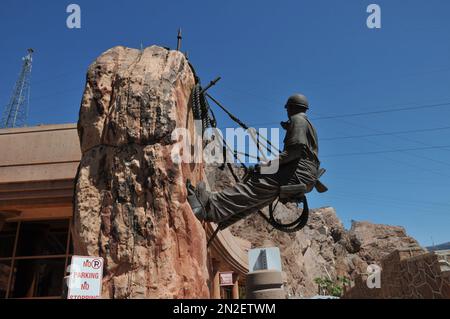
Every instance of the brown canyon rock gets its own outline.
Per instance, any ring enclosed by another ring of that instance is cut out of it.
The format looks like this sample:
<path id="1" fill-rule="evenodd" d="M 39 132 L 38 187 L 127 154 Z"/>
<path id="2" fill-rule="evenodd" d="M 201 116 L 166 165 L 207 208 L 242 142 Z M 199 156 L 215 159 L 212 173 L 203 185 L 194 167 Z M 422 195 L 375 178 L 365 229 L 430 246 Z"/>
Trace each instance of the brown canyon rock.
<path id="1" fill-rule="evenodd" d="M 75 253 L 104 257 L 105 269 L 103 296 L 107 298 L 209 298 L 207 283 L 208 277 L 205 235 L 201 225 L 194 216 L 186 199 L 185 181 L 188 177 L 195 182 L 203 177 L 203 171 L 200 165 L 174 164 L 171 158 L 171 151 L 174 146 L 171 136 L 174 129 L 187 127 L 193 133 L 193 121 L 189 106 L 191 92 L 195 83 L 193 74 L 185 58 L 181 53 L 153 46 L 142 51 L 123 47 L 116 47 L 105 52 L 89 67 L 86 86 L 81 105 L 78 126 L 82 156 L 76 184 L 74 212 L 75 236 Z"/>
<path id="2" fill-rule="evenodd" d="M 350 236 L 357 242 L 360 248 L 359 251 L 359 255 L 369 263 L 373 262 L 377 262 L 381 260 L 396 249 L 416 247 L 420 245 L 415 239 L 407 235 L 406 231 L 403 227 L 379 224 L 374 224 L 367 222 L 362 222 L 354 221 L 349 232 Z"/>

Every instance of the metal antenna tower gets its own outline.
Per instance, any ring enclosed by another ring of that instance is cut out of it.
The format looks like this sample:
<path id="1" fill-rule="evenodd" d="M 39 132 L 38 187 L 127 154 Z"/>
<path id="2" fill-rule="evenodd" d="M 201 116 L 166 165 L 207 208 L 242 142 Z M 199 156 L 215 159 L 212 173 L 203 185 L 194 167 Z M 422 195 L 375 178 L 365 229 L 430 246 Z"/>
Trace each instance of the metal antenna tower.
<path id="1" fill-rule="evenodd" d="M 25 126 L 27 121 L 30 91 L 30 83 L 32 64 L 32 55 L 34 50 L 30 48 L 27 50 L 28 54 L 23 59 L 23 64 L 17 81 L 14 87 L 9 104 L 5 108 L 0 124 L 0 128 L 12 128 Z"/>
<path id="2" fill-rule="evenodd" d="M 181 46 L 182 38 L 181 28 L 178 29 L 177 40 L 177 49 L 175 50 L 179 51 L 181 50 Z"/>

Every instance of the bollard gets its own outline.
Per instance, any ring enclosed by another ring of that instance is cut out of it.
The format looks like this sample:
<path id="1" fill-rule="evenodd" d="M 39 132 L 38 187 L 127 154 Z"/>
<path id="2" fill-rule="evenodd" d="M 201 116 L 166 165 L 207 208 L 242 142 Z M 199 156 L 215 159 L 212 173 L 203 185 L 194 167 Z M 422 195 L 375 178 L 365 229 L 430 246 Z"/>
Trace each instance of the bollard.
<path id="1" fill-rule="evenodd" d="M 281 272 L 277 270 L 257 270 L 259 271 L 252 272 L 247 275 L 246 281 L 247 291 L 246 295 L 247 299 L 287 299 L 286 293 L 283 287 L 283 281 Z"/>

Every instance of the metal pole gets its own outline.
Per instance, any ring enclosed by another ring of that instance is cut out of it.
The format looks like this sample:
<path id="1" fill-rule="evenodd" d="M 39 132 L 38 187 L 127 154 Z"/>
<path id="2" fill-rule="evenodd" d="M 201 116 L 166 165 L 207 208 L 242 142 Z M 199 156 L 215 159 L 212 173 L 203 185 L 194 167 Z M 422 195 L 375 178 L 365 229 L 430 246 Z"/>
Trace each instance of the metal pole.
<path id="1" fill-rule="evenodd" d="M 178 29 L 177 42 L 177 51 L 180 51 L 181 47 L 182 35 L 181 28 Z"/>
<path id="2" fill-rule="evenodd" d="M 200 93 L 201 94 L 203 94 L 209 89 L 213 86 L 216 85 L 217 82 L 221 80 L 221 77 L 217 77 L 217 78 L 211 81 L 210 82 Z"/>

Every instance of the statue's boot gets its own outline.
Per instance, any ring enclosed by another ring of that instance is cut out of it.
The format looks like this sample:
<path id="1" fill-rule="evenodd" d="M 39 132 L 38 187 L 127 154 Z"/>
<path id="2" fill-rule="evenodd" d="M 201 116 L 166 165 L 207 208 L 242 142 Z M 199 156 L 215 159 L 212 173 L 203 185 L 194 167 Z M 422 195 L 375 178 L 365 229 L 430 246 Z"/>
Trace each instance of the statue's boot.
<path id="1" fill-rule="evenodd" d="M 207 209 L 209 197 L 208 193 L 206 189 L 206 184 L 202 181 L 197 184 L 197 187 L 195 187 L 191 184 L 190 180 L 187 180 L 186 184 L 188 192 L 188 201 L 195 216 L 201 221 L 208 220 Z"/>

